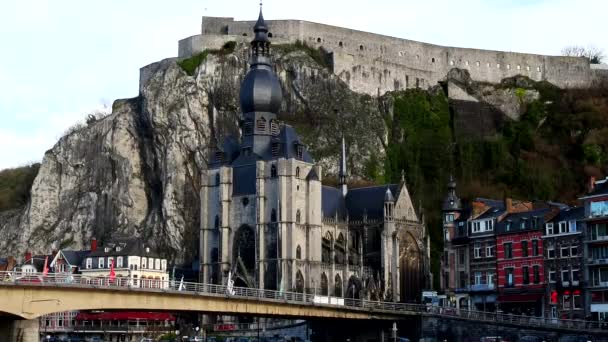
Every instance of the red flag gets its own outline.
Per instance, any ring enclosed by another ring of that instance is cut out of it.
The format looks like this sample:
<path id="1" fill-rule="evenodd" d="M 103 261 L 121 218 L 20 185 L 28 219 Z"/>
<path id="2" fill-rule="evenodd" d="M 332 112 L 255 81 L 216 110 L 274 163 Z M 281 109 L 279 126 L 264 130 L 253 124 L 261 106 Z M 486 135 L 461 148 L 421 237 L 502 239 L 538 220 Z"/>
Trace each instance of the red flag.
<path id="1" fill-rule="evenodd" d="M 114 281 L 115 277 L 116 277 L 114 267 L 114 261 L 112 258 L 110 266 L 110 272 L 109 277 L 110 281 Z"/>
<path id="2" fill-rule="evenodd" d="M 46 256 L 45 259 L 43 270 L 43 275 L 45 276 L 47 275 L 49 271 L 48 264 L 48 256 Z"/>

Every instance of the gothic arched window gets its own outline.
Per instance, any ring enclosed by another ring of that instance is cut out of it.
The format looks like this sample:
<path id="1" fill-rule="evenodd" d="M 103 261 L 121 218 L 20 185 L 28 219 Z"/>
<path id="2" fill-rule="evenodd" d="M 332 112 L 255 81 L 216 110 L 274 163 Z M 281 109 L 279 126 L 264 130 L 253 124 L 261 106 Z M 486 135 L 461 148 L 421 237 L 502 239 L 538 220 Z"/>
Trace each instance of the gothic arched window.
<path id="1" fill-rule="evenodd" d="M 333 241 L 332 236 L 330 232 L 328 231 L 322 239 L 322 262 L 325 263 L 330 263 L 331 261 L 331 257 L 332 239 Z"/>
<path id="2" fill-rule="evenodd" d="M 270 220 L 272 222 L 276 222 L 277 220 L 277 216 L 276 209 L 273 208 L 271 211 L 271 215 Z"/>
<path id="3" fill-rule="evenodd" d="M 296 259 L 300 260 L 302 258 L 301 255 L 301 247 L 298 245 L 296 248 Z"/>
<path id="4" fill-rule="evenodd" d="M 276 178 L 277 176 L 277 169 L 275 164 L 272 164 L 271 169 L 271 178 Z"/>
<path id="5" fill-rule="evenodd" d="M 304 278 L 301 271 L 299 269 L 296 274 L 296 281 L 295 292 L 302 293 L 304 292 Z"/>
<path id="6" fill-rule="evenodd" d="M 337 297 L 342 297 L 342 280 L 339 274 L 336 274 L 335 279 L 335 283 L 334 296 Z"/>
<path id="7" fill-rule="evenodd" d="M 328 279 L 324 271 L 321 275 L 321 279 L 320 283 L 321 289 L 321 295 L 324 296 L 328 296 Z"/>
<path id="8" fill-rule="evenodd" d="M 300 176 L 300 168 L 298 167 L 296 167 L 296 171 L 295 174 L 296 178 L 299 178 Z"/>
<path id="9" fill-rule="evenodd" d="M 301 213 L 299 209 L 298 209 L 296 213 L 296 223 L 300 223 L 301 219 Z"/>

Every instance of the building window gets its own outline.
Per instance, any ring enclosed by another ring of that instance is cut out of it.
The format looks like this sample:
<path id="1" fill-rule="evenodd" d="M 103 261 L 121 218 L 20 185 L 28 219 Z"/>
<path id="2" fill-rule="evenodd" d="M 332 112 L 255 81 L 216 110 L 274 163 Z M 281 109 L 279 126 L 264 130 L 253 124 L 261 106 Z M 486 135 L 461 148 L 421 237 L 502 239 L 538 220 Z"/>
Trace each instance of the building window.
<path id="1" fill-rule="evenodd" d="M 161 268 L 160 263 L 160 259 L 155 259 L 155 269 L 160 270 Z"/>
<path id="2" fill-rule="evenodd" d="M 216 172 L 215 178 L 215 182 L 216 186 L 219 186 L 220 184 L 220 176 L 219 171 L 217 174 Z"/>
<path id="3" fill-rule="evenodd" d="M 271 134 L 275 136 L 279 134 L 279 125 L 277 120 L 276 119 L 272 119 L 270 122 L 271 132 Z"/>
<path id="4" fill-rule="evenodd" d="M 527 285 L 528 283 L 529 285 L 529 267 L 527 266 L 523 266 L 522 269 L 523 280 L 523 284 Z"/>
<path id="5" fill-rule="evenodd" d="M 555 283 L 556 281 L 556 272 L 554 270 L 550 270 L 548 273 L 549 277 L 549 282 L 551 283 Z"/>
<path id="6" fill-rule="evenodd" d="M 271 178 L 276 178 L 277 176 L 277 169 L 275 164 L 272 164 L 271 167 Z"/>
<path id="7" fill-rule="evenodd" d="M 564 282 L 569 282 L 570 280 L 570 272 L 567 270 L 562 270 L 561 273 L 561 281 Z"/>
<path id="8" fill-rule="evenodd" d="M 117 258 L 117 268 L 122 268 L 123 266 L 123 258 L 124 257 L 120 256 L 118 257 Z"/>
<path id="9" fill-rule="evenodd" d="M 570 309 L 570 297 L 569 293 L 563 295 L 563 308 L 566 309 Z"/>
<path id="10" fill-rule="evenodd" d="M 546 226 L 546 234 L 549 235 L 553 235 L 554 233 L 553 227 L 553 223 L 547 223 Z"/>
<path id="11" fill-rule="evenodd" d="M 492 272 L 487 272 L 486 277 L 487 277 L 486 284 L 490 286 L 494 284 L 494 278 L 495 274 Z"/>
<path id="12" fill-rule="evenodd" d="M 91 258 L 87 258 L 86 260 L 85 267 L 87 269 L 91 269 L 92 267 L 92 260 Z"/>
<path id="13" fill-rule="evenodd" d="M 474 246 L 474 258 L 480 258 L 481 256 L 481 245 L 478 243 L 477 242 Z"/>
<path id="14" fill-rule="evenodd" d="M 510 242 L 508 243 L 504 243 L 504 254 L 506 259 L 510 259 L 513 258 L 512 249 L 512 243 Z"/>
<path id="15" fill-rule="evenodd" d="M 528 257 L 528 241 L 521 241 L 522 255 L 524 257 Z"/>
<path id="16" fill-rule="evenodd" d="M 572 272 L 572 280 L 573 284 L 578 284 L 578 283 L 580 279 L 580 274 L 579 269 L 573 269 Z"/>
<path id="17" fill-rule="evenodd" d="M 454 221 L 454 214 L 446 214 L 445 217 L 445 221 L 446 223 L 450 223 Z"/>
<path id="18" fill-rule="evenodd" d="M 214 219 L 214 227 L 217 231 L 219 228 L 220 224 L 219 220 L 219 216 L 217 214 Z"/>
<path id="19" fill-rule="evenodd" d="M 301 218 L 301 214 L 299 208 L 296 213 L 296 223 L 300 223 Z"/>
<path id="20" fill-rule="evenodd" d="M 570 252 L 570 256 L 573 257 L 577 257 L 578 255 L 578 246 L 572 246 Z"/>
<path id="21" fill-rule="evenodd" d="M 166 264 L 167 262 L 164 258 L 161 263 L 162 264 L 161 266 L 162 270 L 166 270 L 167 266 L 166 268 Z"/>
<path id="22" fill-rule="evenodd" d="M 539 251 L 538 240 L 532 240 L 532 254 L 533 256 L 537 256 L 539 255 Z"/>
<path id="23" fill-rule="evenodd" d="M 512 222 L 508 221 L 507 221 L 505 225 L 505 227 L 506 231 L 510 231 L 511 229 Z"/>
<path id="24" fill-rule="evenodd" d="M 141 260 L 141 268 L 143 269 L 147 268 L 147 258 L 145 257 L 144 256 Z"/>
<path id="25" fill-rule="evenodd" d="M 493 225 L 494 221 L 492 220 L 488 220 L 486 223 L 486 230 L 489 231 L 493 231 Z"/>
<path id="26" fill-rule="evenodd" d="M 553 247 L 549 247 L 547 250 L 547 258 L 550 259 L 554 259 L 555 257 L 555 251 Z"/>
<path id="27" fill-rule="evenodd" d="M 481 231 L 481 223 L 479 222 L 473 222 L 473 232 L 476 233 Z"/>
<path id="28" fill-rule="evenodd" d="M 480 285 L 482 282 L 482 273 L 480 272 L 475 272 L 475 277 L 474 282 L 475 280 L 474 284 L 476 285 Z"/>
<path id="29" fill-rule="evenodd" d="M 104 258 L 100 257 L 98 260 L 98 268 L 104 268 Z"/>
<path id="30" fill-rule="evenodd" d="M 538 265 L 534 265 L 533 267 L 534 277 L 534 283 L 536 284 L 540 283 L 540 267 Z"/>
<path id="31" fill-rule="evenodd" d="M 520 229 L 526 229 L 526 220 L 524 219 L 523 218 L 520 222 Z"/>
<path id="32" fill-rule="evenodd" d="M 510 287 L 514 286 L 514 277 L 513 268 L 506 268 L 505 271 L 505 276 L 506 286 Z"/>
<path id="33" fill-rule="evenodd" d="M 114 259 L 113 257 L 108 257 L 108 263 L 107 261 L 108 267 L 111 267 L 112 263 L 113 263 Z"/>
<path id="34" fill-rule="evenodd" d="M 296 171 L 295 174 L 296 178 L 299 178 L 300 176 L 300 168 L 298 167 L 296 167 Z"/>
<path id="35" fill-rule="evenodd" d="M 568 247 L 562 247 L 560 250 L 560 254 L 561 258 L 565 258 L 569 257 L 570 248 Z"/>
<path id="36" fill-rule="evenodd" d="M 561 234 L 569 232 L 567 231 L 567 227 L 566 222 L 559 222 L 559 233 Z"/>
<path id="37" fill-rule="evenodd" d="M 277 220 L 277 216 L 276 209 L 273 208 L 271 211 L 271 218 L 270 216 L 271 222 L 276 222 Z"/>
<path id="38" fill-rule="evenodd" d="M 486 246 L 486 255 L 484 256 L 489 257 L 493 257 L 494 255 L 494 246 L 490 245 L 488 246 Z"/>
<path id="39" fill-rule="evenodd" d="M 298 245 L 296 248 L 296 259 L 300 260 L 301 258 L 301 247 Z"/>
<path id="40" fill-rule="evenodd" d="M 576 290 L 575 293 L 573 295 L 573 309 L 581 309 L 582 307 L 582 303 L 580 293 L 576 293 Z"/>
<path id="41" fill-rule="evenodd" d="M 458 254 L 459 266 L 465 265 L 465 250 L 464 248 L 460 248 L 458 251 Z"/>

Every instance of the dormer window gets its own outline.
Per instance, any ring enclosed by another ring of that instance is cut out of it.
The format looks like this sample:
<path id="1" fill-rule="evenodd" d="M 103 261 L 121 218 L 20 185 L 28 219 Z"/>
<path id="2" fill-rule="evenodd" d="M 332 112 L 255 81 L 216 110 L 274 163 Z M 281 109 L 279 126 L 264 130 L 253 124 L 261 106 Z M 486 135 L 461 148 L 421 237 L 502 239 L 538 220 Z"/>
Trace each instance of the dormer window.
<path id="1" fill-rule="evenodd" d="M 298 159 L 302 159 L 303 157 L 303 145 L 298 142 L 295 142 L 294 145 L 296 152 L 296 156 Z"/>
<path id="2" fill-rule="evenodd" d="M 110 252 L 111 248 L 109 247 L 105 247 L 104 250 L 105 254 L 106 253 Z"/>
<path id="3" fill-rule="evenodd" d="M 104 269 L 104 257 L 103 259 L 102 257 L 98 259 L 98 268 L 102 269 L 103 267 Z"/>
<path id="4" fill-rule="evenodd" d="M 512 222 L 511 221 L 507 221 L 505 225 L 505 227 L 506 231 L 510 231 L 511 230 L 511 226 Z"/>
<path id="5" fill-rule="evenodd" d="M 92 260 L 91 258 L 87 258 L 85 264 L 85 268 L 87 269 L 91 269 L 92 267 Z"/>
<path id="6" fill-rule="evenodd" d="M 115 250 L 117 251 L 115 252 L 119 252 L 123 249 L 122 248 L 121 246 L 116 246 Z"/>

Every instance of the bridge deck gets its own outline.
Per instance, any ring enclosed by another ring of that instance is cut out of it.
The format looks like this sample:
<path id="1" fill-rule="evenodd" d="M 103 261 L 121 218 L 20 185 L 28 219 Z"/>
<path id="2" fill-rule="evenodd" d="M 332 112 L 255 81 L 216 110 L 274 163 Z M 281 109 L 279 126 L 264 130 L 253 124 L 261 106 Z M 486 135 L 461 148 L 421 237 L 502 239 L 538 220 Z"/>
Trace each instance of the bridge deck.
<path id="1" fill-rule="evenodd" d="M 435 317 L 520 327 L 530 329 L 554 330 L 596 333 L 607 333 L 606 326 L 599 322 L 551 319 L 536 317 L 509 315 L 496 313 L 460 310 L 451 308 L 431 307 L 421 304 L 385 302 L 322 296 L 311 294 L 265 290 L 186 282 L 152 280 L 148 282 L 139 282 L 136 287 L 126 279 L 88 278 L 77 275 L 59 274 L 16 276 L 8 272 L 0 272 L 0 311 L 28 319 L 32 319 L 49 313 L 62 311 L 104 309 L 109 310 L 132 309 L 209 312 L 239 315 L 247 314 L 252 315 L 309 318 L 373 319 L 394 320 L 415 316 Z"/>

